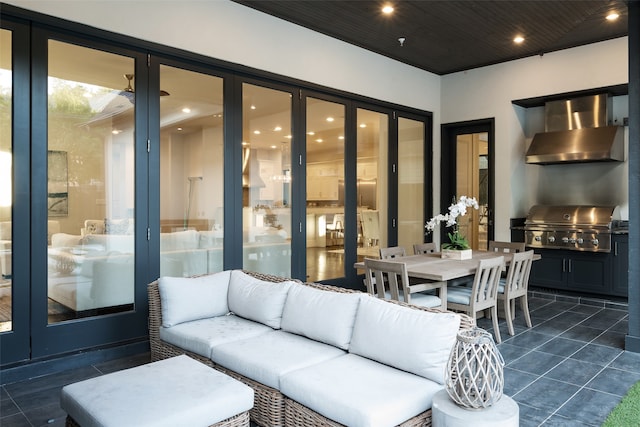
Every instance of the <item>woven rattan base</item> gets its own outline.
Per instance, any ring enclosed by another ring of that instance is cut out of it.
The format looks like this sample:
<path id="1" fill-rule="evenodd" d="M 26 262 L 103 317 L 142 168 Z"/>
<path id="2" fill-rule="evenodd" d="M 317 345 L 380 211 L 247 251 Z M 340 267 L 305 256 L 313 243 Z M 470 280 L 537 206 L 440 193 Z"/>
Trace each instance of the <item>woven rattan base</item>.
<path id="1" fill-rule="evenodd" d="M 210 427 L 250 427 L 250 418 L 248 412 L 244 412 L 242 413 L 219 422 L 212 425 Z M 68 427 L 82 427 L 71 417 L 67 415 L 65 426 Z"/>
<path id="2" fill-rule="evenodd" d="M 317 426 L 330 427 L 344 427 L 343 425 L 329 419 L 317 413 L 295 401 L 285 398 L 285 425 L 288 427 L 313 427 Z M 428 410 L 410 419 L 399 425 L 399 427 L 431 427 L 432 411 Z"/>
<path id="3" fill-rule="evenodd" d="M 327 419 L 292 400 L 290 405 L 285 404 L 285 398 L 280 392 L 213 363 L 210 359 L 190 352 L 162 341 L 159 336 L 159 330 L 162 324 L 161 304 L 157 281 L 148 284 L 149 308 L 149 330 L 151 353 L 151 359 L 154 361 L 185 354 L 234 378 L 251 387 L 254 391 L 254 407 L 250 411 L 251 420 L 261 427 L 306 426 L 337 426 L 341 425 Z M 431 409 L 401 424 L 403 427 L 424 426 L 431 427 Z M 332 292 L 349 293 L 357 291 L 333 286 L 313 283 L 304 283 L 305 285 Z M 246 271 L 244 272 L 262 280 L 275 283 L 290 279 Z M 475 319 L 460 313 L 461 322 L 460 329 L 475 327 Z M 431 312 L 442 312 L 442 309 L 419 307 L 395 301 L 388 302 L 401 305 L 414 309 Z"/>

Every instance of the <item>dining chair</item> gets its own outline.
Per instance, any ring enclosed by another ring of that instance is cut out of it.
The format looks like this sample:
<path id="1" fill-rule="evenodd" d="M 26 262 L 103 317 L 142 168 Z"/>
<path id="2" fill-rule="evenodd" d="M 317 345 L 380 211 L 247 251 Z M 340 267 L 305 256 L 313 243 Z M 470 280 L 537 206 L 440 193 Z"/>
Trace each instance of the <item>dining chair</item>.
<path id="1" fill-rule="evenodd" d="M 381 248 L 379 249 L 380 255 L 380 259 L 393 259 L 393 258 L 406 256 L 406 252 L 404 247 L 400 246 L 396 246 L 394 247 Z"/>
<path id="2" fill-rule="evenodd" d="M 435 242 L 429 242 L 431 243 L 414 244 L 413 247 L 415 256 L 416 255 L 433 253 L 439 251 Z"/>
<path id="3" fill-rule="evenodd" d="M 529 251 L 514 253 L 508 269 L 506 279 L 501 279 L 497 295 L 498 301 L 503 301 L 505 316 L 510 336 L 514 336 L 514 329 L 512 320 L 515 316 L 515 301 L 520 298 L 521 308 L 524 314 L 526 324 L 530 329 L 532 326 L 527 299 L 529 277 L 534 254 L 534 250 Z"/>
<path id="4" fill-rule="evenodd" d="M 447 308 L 450 310 L 455 310 L 464 312 L 475 319 L 477 312 L 487 311 L 491 314 L 496 342 L 500 344 L 501 338 L 498 325 L 497 302 L 497 298 L 500 276 L 504 263 L 504 256 L 500 256 L 492 258 L 481 259 L 478 264 L 472 287 L 470 288 L 459 286 L 450 287 L 447 292 Z"/>
<path id="5" fill-rule="evenodd" d="M 382 299 L 390 299 L 424 307 L 446 309 L 446 282 L 437 282 L 437 283 L 409 285 L 409 280 L 407 270 L 406 263 L 365 258 L 365 282 L 368 293 Z M 433 294 L 422 292 L 436 287 L 441 292 L 439 296 Z"/>
<path id="6" fill-rule="evenodd" d="M 327 236 L 329 241 L 329 245 L 333 246 L 339 243 L 344 237 L 344 223 L 345 221 L 344 214 L 337 213 L 333 215 L 332 222 L 326 225 Z"/>
<path id="7" fill-rule="evenodd" d="M 371 247 L 378 246 L 380 241 L 379 222 L 379 216 L 378 211 L 369 211 L 365 210 L 361 212 L 361 223 L 363 236 L 363 246 L 367 247 Z"/>
<path id="8" fill-rule="evenodd" d="M 525 242 L 517 242 L 495 241 L 489 241 L 488 251 L 491 252 L 509 253 L 520 252 L 525 252 Z"/>

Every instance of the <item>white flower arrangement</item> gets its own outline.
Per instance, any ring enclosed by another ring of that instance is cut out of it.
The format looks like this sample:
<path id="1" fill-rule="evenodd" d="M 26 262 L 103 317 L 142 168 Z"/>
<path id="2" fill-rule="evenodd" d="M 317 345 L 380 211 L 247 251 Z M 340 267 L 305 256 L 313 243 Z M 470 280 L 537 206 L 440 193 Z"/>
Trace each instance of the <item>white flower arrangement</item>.
<path id="1" fill-rule="evenodd" d="M 451 243 L 446 243 L 442 245 L 443 249 L 461 250 L 470 248 L 469 244 L 465 237 L 464 237 L 459 234 L 457 218 L 460 216 L 464 216 L 467 212 L 467 208 L 471 207 L 475 209 L 479 209 L 479 205 L 477 201 L 474 197 L 461 196 L 458 201 L 451 204 L 448 209 L 448 213 L 444 214 L 439 214 L 428 221 L 425 226 L 428 232 L 432 232 L 441 222 L 446 222 L 446 227 L 453 227 L 453 232 L 448 234 Z"/>

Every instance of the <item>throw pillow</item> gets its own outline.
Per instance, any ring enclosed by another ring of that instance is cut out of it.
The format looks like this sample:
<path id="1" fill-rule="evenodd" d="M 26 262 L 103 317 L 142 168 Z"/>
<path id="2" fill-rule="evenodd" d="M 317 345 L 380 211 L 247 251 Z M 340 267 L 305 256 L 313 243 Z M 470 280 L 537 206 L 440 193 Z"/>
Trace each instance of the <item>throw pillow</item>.
<path id="1" fill-rule="evenodd" d="M 414 309 L 383 301 L 368 295 L 363 295 L 357 313 L 349 351 L 353 353 L 415 374 L 444 385 L 445 367 L 456 338 L 460 323 L 460 317 L 454 313 L 433 313 Z"/>
<path id="2" fill-rule="evenodd" d="M 295 284 L 289 289 L 282 317 L 282 330 L 300 335 L 347 350 L 351 339 L 356 313 L 360 299 L 360 294 L 354 293 L 344 293 L 320 290 L 306 285 Z"/>
<path id="3" fill-rule="evenodd" d="M 289 288 L 295 282 L 291 281 L 287 281 L 276 283 L 264 281 L 249 275 L 239 270 L 233 270 L 231 274 L 228 299 L 229 307 L 230 311 L 241 317 L 261 323 L 276 329 L 280 329 L 283 309 Z"/>
<path id="4" fill-rule="evenodd" d="M 168 328 L 181 323 L 206 318 L 226 315 L 229 311 L 227 302 L 230 270 L 198 277 L 185 278 L 173 277 L 163 277 L 159 279 L 159 291 L 160 295 L 163 326 Z"/>

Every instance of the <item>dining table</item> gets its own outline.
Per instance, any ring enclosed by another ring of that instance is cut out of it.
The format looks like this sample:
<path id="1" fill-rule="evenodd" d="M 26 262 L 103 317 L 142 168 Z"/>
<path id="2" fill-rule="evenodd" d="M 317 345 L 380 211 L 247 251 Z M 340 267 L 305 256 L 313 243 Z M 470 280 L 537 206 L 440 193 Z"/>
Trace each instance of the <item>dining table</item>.
<path id="1" fill-rule="evenodd" d="M 407 267 L 407 272 L 409 277 L 427 280 L 424 287 L 425 289 L 438 289 L 440 298 L 445 298 L 442 305 L 446 304 L 446 286 L 451 281 L 474 275 L 478 266 L 479 260 L 503 256 L 504 258 L 504 269 L 508 267 L 513 257 L 513 253 L 473 250 L 471 259 L 462 260 L 450 258 L 443 258 L 439 252 L 415 255 L 410 255 L 386 259 L 385 261 L 405 263 Z M 365 265 L 364 261 L 354 263 L 354 268 L 358 270 L 365 270 Z M 534 262 L 542 257 L 538 254 L 534 254 Z"/>

